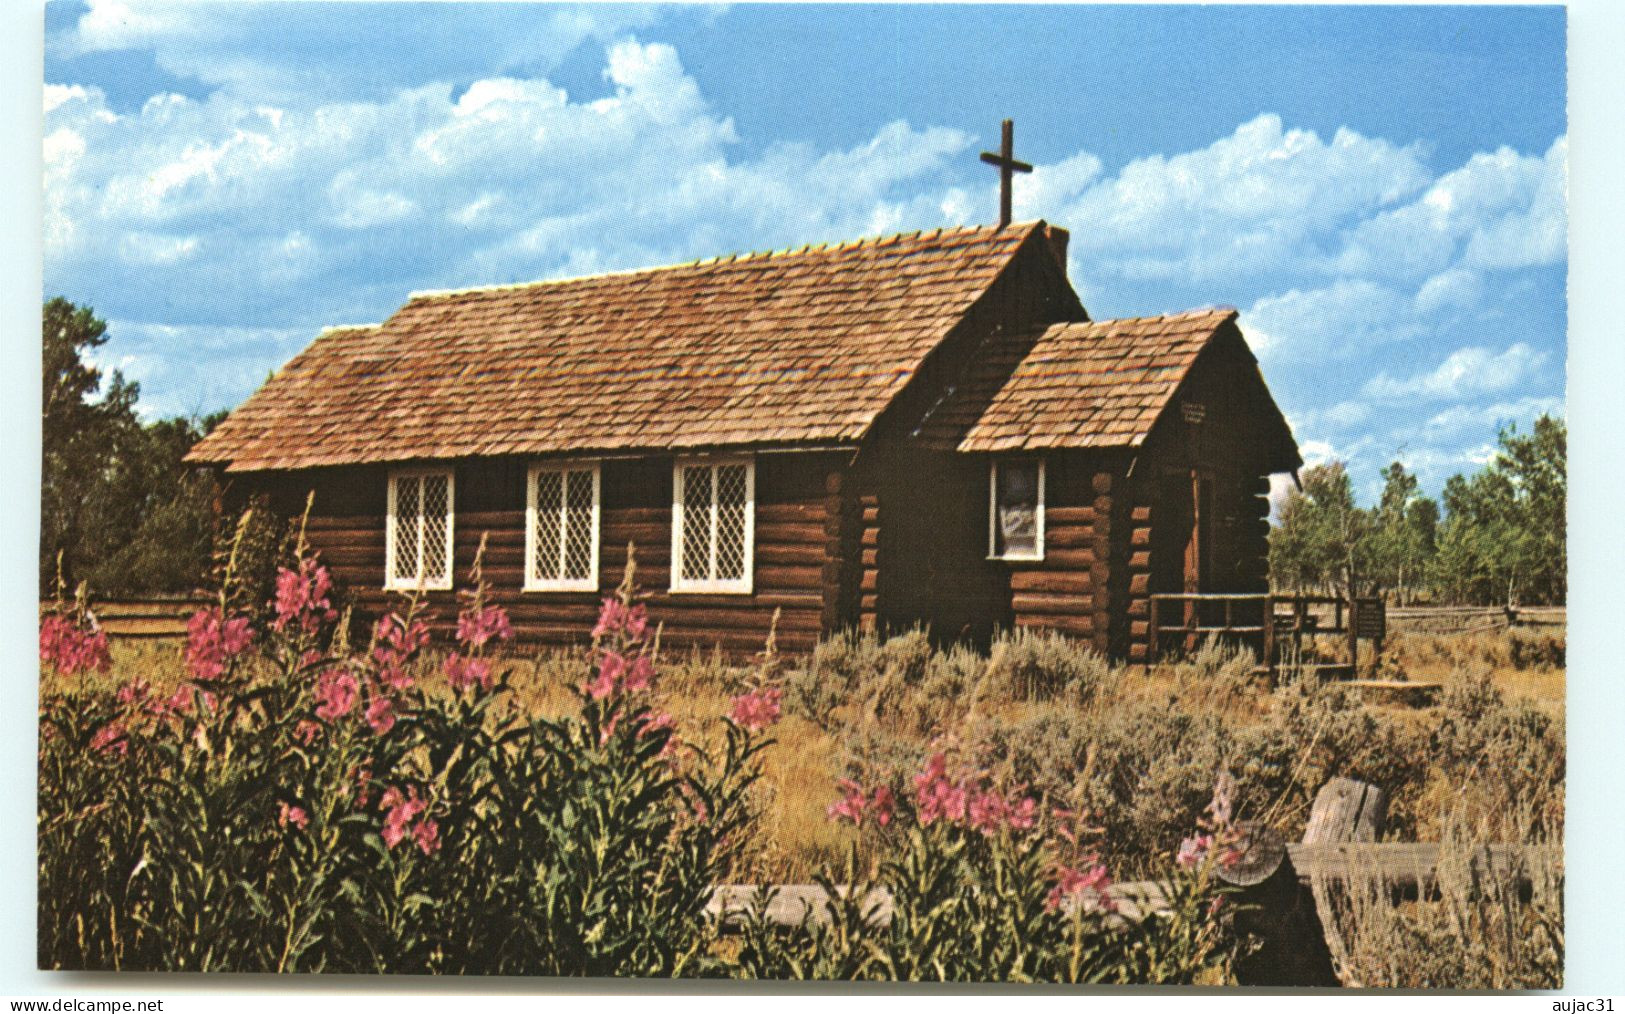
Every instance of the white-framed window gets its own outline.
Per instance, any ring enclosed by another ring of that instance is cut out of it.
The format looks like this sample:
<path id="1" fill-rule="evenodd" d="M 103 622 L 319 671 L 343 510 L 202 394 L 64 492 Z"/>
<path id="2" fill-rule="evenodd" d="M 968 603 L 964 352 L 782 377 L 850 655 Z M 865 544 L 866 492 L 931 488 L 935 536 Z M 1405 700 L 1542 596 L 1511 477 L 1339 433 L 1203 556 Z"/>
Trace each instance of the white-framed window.
<path id="1" fill-rule="evenodd" d="M 412 469 L 392 472 L 389 477 L 386 527 L 385 588 L 400 590 L 425 589 L 432 590 L 450 589 L 452 585 L 454 522 L 454 472 L 449 469 Z"/>
<path id="2" fill-rule="evenodd" d="M 755 463 L 753 457 L 680 459 L 674 467 L 671 585 L 672 592 L 751 593 L 754 549 Z"/>
<path id="3" fill-rule="evenodd" d="M 990 480 L 989 558 L 1008 560 L 1042 560 L 1044 555 L 1044 521 L 1045 471 L 1043 458 L 1002 458 L 991 463 Z"/>
<path id="4" fill-rule="evenodd" d="M 596 462 L 536 464 L 529 469 L 527 483 L 526 591 L 596 591 L 599 583 L 599 546 L 601 489 L 600 465 Z"/>

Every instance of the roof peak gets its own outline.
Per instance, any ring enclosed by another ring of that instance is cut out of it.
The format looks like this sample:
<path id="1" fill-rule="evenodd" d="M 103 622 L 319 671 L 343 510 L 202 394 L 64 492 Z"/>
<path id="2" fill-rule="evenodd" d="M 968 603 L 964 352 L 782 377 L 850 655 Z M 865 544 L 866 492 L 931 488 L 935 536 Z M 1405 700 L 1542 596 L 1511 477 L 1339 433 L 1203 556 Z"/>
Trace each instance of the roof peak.
<path id="1" fill-rule="evenodd" d="M 736 253 L 703 258 L 691 261 L 547 279 L 454 288 L 415 290 L 409 293 L 407 302 L 562 285 L 598 279 L 619 278 L 727 264 L 778 259 L 822 253 L 854 251 L 891 245 L 907 241 L 930 242 L 972 233 L 998 234 L 1002 232 L 1025 233 L 1047 224 L 1043 219 L 1037 219 L 1001 227 L 994 225 L 940 227 L 936 229 L 862 237 L 858 239 L 806 245 L 775 250 Z"/>

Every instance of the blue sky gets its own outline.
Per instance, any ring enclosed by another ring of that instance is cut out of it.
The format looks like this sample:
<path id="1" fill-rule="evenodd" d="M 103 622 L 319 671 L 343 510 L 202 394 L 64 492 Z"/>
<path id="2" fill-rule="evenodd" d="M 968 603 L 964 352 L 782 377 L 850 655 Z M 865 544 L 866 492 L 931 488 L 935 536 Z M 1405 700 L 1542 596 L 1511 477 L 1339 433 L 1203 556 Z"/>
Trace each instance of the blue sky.
<path id="1" fill-rule="evenodd" d="M 163 5 L 72 1 L 46 7 L 44 291 L 92 305 L 111 325 L 103 362 L 142 382 L 143 404 L 158 414 L 201 412 L 235 404 L 325 325 L 382 320 L 412 291 L 573 275 L 994 218 L 995 175 L 976 159 L 1005 115 L 1015 119 L 1018 154 L 1038 167 L 1017 182 L 1017 218 L 1043 217 L 1073 230 L 1070 275 L 1095 318 L 1233 304 L 1309 460 L 1346 459 L 1364 496 L 1375 493 L 1377 470 L 1396 457 L 1420 473 L 1429 489 L 1485 460 L 1499 425 L 1563 411 L 1567 267 L 1564 24 L 1562 8 L 796 7 L 299 4 Z"/>

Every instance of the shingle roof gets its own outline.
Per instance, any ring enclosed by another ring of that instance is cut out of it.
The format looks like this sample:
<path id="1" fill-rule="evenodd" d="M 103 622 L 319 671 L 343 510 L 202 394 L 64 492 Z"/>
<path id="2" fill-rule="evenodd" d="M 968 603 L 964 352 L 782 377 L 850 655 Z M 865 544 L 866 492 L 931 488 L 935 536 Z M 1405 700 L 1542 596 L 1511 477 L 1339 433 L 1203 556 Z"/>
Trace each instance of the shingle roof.
<path id="1" fill-rule="evenodd" d="M 1025 343 L 1006 343 L 979 359 L 964 382 L 927 423 L 928 436 L 954 435 L 960 452 L 989 452 L 1140 445 L 1144 441 L 1199 354 L 1219 330 L 1237 317 L 1234 309 L 1200 310 L 1166 316 L 1055 324 L 1044 331 L 1028 349 Z"/>
<path id="2" fill-rule="evenodd" d="M 1043 240 L 1044 223 L 951 229 L 605 276 L 456 292 L 418 294 L 380 326 L 328 330 L 192 449 L 187 460 L 229 463 L 229 471 L 245 471 L 462 456 L 852 441 L 859 439 L 1030 236 Z"/>

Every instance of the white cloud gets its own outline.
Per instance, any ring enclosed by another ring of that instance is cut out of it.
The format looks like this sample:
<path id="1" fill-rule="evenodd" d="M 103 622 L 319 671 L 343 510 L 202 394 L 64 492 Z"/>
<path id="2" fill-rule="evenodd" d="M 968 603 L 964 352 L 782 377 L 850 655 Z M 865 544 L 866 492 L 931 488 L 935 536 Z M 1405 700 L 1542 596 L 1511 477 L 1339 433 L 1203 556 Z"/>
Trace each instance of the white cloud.
<path id="1" fill-rule="evenodd" d="M 1515 268 L 1559 262 L 1566 255 L 1566 138 L 1559 138 L 1543 157 L 1522 155 L 1505 146 L 1492 153 L 1476 153 L 1460 168 L 1443 175 L 1413 202 L 1378 214 L 1351 230 L 1334 263 L 1340 272 L 1414 281 L 1446 270 L 1458 261 L 1471 268 Z"/>
<path id="2" fill-rule="evenodd" d="M 1427 314 L 1450 309 L 1470 310 L 1482 304 L 1485 292 L 1483 279 L 1477 272 L 1463 268 L 1452 268 L 1428 278 L 1422 285 L 1416 297 L 1416 307 L 1419 312 Z"/>
<path id="3" fill-rule="evenodd" d="M 1511 401 L 1496 402 L 1491 404 L 1464 404 L 1456 405 L 1435 414 L 1425 423 L 1429 430 L 1450 434 L 1468 431 L 1480 432 L 1495 429 L 1508 423 L 1530 423 L 1541 415 L 1562 416 L 1565 409 L 1564 399 L 1557 397 L 1527 397 Z"/>
<path id="4" fill-rule="evenodd" d="M 603 34 L 634 15 L 582 10 L 549 51 L 602 35 L 607 96 L 575 98 L 538 70 L 549 60 L 436 51 L 415 68 L 398 39 L 371 40 L 384 65 L 373 80 L 341 50 L 271 53 L 247 36 L 287 17 L 281 8 L 209 15 L 180 5 L 144 6 L 132 22 L 114 5 L 95 3 L 75 41 L 86 46 L 152 46 L 166 67 L 224 85 L 201 99 L 163 93 L 119 114 L 99 89 L 69 82 L 46 86 L 46 284 L 117 319 L 113 347 L 164 412 L 214 408 L 235 402 L 325 323 L 385 317 L 409 291 L 576 275 L 987 219 L 994 197 L 963 131 L 896 120 L 840 150 L 747 138 L 703 93 L 672 47 Z M 1478 347 L 1509 299 L 1531 300 L 1523 267 L 1562 259 L 1563 141 L 1539 158 L 1498 150 L 1439 175 L 1423 150 L 1340 129 L 1329 140 L 1267 114 L 1196 150 L 1140 159 L 1111 174 L 1086 150 L 1053 161 L 1017 184 L 1016 214 L 1070 226 L 1072 279 L 1097 317 L 1225 302 L 1246 306 L 1240 323 L 1283 404 L 1293 403 L 1306 458 L 1339 457 L 1362 469 L 1372 448 L 1402 446 L 1404 435 L 1367 436 L 1378 424 L 1469 440 L 1475 390 L 1488 400 L 1528 379 L 1544 354 L 1521 344 L 1499 356 Z M 1401 379 L 1373 374 L 1386 357 L 1431 364 L 1457 345 L 1486 354 Z M 490 22 L 457 40 L 468 47 L 490 42 L 503 11 L 452 9 Z M 1370 401 L 1399 391 L 1430 408 Z M 1460 428 L 1423 425 L 1459 408 Z M 234 334 L 243 344 L 211 345 L 211 333 Z"/>
<path id="5" fill-rule="evenodd" d="M 1024 206 L 1055 221 L 1088 223 L 1075 234 L 1076 248 L 1092 269 L 1135 279 L 1174 279 L 1221 282 L 1324 259 L 1319 249 L 1328 232 L 1424 188 L 1430 178 L 1419 146 L 1398 146 L 1341 128 L 1328 143 L 1313 131 L 1286 129 L 1278 115 L 1265 114 L 1239 126 L 1233 134 L 1195 152 L 1135 159 L 1114 178 L 1097 179 L 1098 163 L 1075 158 L 1041 171 L 1051 177 Z"/>
<path id="6" fill-rule="evenodd" d="M 518 69 L 549 71 L 584 42 L 607 41 L 662 19 L 708 16 L 702 7 L 591 3 L 582 5 L 446 4 L 434 15 L 433 30 L 425 31 L 422 18 L 378 17 L 368 4 L 336 3 L 225 4 L 145 0 L 137 6 L 118 0 L 91 0 L 75 26 L 46 40 L 49 48 L 67 55 L 106 50 L 150 49 L 158 66 L 172 74 L 285 104 L 312 106 L 344 96 L 381 100 L 400 89 L 430 81 L 470 80 Z"/>
<path id="7" fill-rule="evenodd" d="M 1306 290 L 1294 289 L 1261 298 L 1241 314 L 1241 326 L 1250 337 L 1264 334 L 1265 340 L 1254 345 L 1255 350 L 1271 359 L 1325 357 L 1344 358 L 1365 356 L 1376 347 L 1413 338 L 1420 331 L 1413 317 L 1411 300 L 1405 293 L 1380 283 L 1363 279 L 1349 279 Z"/>
<path id="8" fill-rule="evenodd" d="M 1453 351 L 1436 369 L 1398 380 L 1382 372 L 1366 383 L 1363 393 L 1374 398 L 1394 400 L 1421 398 L 1437 400 L 1462 398 L 1474 394 L 1504 391 L 1528 379 L 1546 360 L 1546 355 L 1519 341 L 1499 354 L 1485 347 L 1470 346 Z"/>
<path id="9" fill-rule="evenodd" d="M 219 92 L 199 101 L 162 96 L 127 114 L 115 114 L 97 90 L 63 86 L 48 116 L 47 272 L 51 279 L 94 278 L 115 296 L 107 309 L 133 320 L 212 320 L 238 325 L 286 320 L 291 307 L 310 328 L 329 320 L 387 313 L 412 289 L 514 281 L 679 261 L 747 247 L 771 248 L 942 224 L 945 212 L 970 211 L 965 192 L 937 182 L 949 159 L 961 157 L 971 141 L 962 131 L 889 123 L 846 151 L 780 144 L 749 160 L 737 158 L 734 123 L 713 111 L 671 47 L 625 39 L 608 48 L 605 73 L 613 94 L 579 103 L 545 80 L 498 77 L 478 80 L 460 92 L 436 83 L 400 91 L 385 101 L 276 106 Z M 168 270 L 190 260 L 186 284 L 174 285 Z"/>

